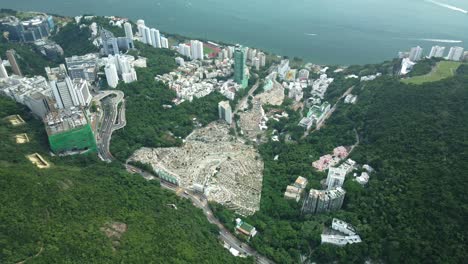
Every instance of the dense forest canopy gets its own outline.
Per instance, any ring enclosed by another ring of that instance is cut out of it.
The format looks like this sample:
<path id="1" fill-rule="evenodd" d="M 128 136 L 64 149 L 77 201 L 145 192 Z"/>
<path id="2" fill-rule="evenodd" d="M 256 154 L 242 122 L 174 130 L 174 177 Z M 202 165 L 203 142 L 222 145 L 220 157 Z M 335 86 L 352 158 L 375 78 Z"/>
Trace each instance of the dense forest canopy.
<path id="1" fill-rule="evenodd" d="M 290 109 L 291 100 L 286 100 L 280 108 L 289 113 L 290 119 L 269 122 L 267 126 L 280 132 L 280 142 L 271 141 L 257 146 L 265 164 L 261 205 L 261 210 L 245 220 L 257 228 L 260 233 L 250 242 L 258 251 L 278 263 L 297 263 L 301 257 L 320 263 L 362 263 L 367 260 L 389 263 L 465 263 L 467 258 L 467 239 L 468 200 L 466 196 L 468 163 L 468 65 L 458 67 L 456 76 L 441 81 L 410 86 L 391 76 L 398 71 L 400 59 L 379 64 L 347 67 L 342 73 L 329 73 L 335 80 L 326 95 L 326 100 L 335 103 L 346 89 L 354 86 L 353 94 L 358 95 L 357 105 L 346 105 L 339 101 L 337 109 L 321 130 L 302 138 L 303 130 L 296 125 L 302 116 Z M 0 197 L 3 205 L 0 210 L 0 263 L 16 263 L 31 257 L 30 262 L 43 263 L 69 262 L 74 263 L 252 263 L 252 259 L 234 258 L 218 244 L 216 227 L 208 223 L 204 215 L 189 203 L 162 189 L 157 182 L 148 182 L 138 176 L 128 174 L 118 162 L 107 164 L 92 156 L 50 157 L 43 125 L 28 114 L 26 109 L 0 96 Z M 175 93 L 164 84 L 154 80 L 154 76 L 172 71 L 176 68 L 174 51 L 154 48 L 136 42 L 137 49 L 129 54 L 148 58 L 148 69 L 137 69 L 139 82 L 117 86 L 125 93 L 127 126 L 115 132 L 112 138 L 111 151 L 119 161 L 125 161 L 137 148 L 178 146 L 193 129 L 218 119 L 217 103 L 225 98 L 218 93 L 174 106 Z M 338 146 L 356 144 L 356 132 L 361 143 L 350 156 L 360 164 L 371 164 L 376 170 L 366 188 L 347 178 L 344 187 L 347 193 L 343 209 L 337 212 L 319 215 L 300 215 L 301 203 L 283 199 L 284 189 L 299 175 L 309 179 L 308 188 L 319 188 L 327 173 L 314 171 L 310 163 Z M 87 54 L 98 50 L 90 41 L 90 30 L 69 22 L 52 38 L 65 49 L 66 56 Z M 320 234 L 334 216 L 355 225 L 363 243 L 339 247 L 320 245 Z M 28 44 L 7 43 L 3 41 L 0 45 L 0 54 L 13 47 L 17 51 L 20 67 L 26 75 L 44 74 L 43 67 L 58 63 L 47 61 Z M 214 213 L 232 230 L 236 214 L 217 204 L 211 204 Z M 36 152 L 42 155 L 52 164 L 51 168 L 41 170 L 32 165 L 24 156 Z M 437 60 L 424 60 L 415 66 L 410 76 L 425 75 L 434 68 Z M 368 75 L 381 72 L 385 76 L 366 83 L 342 77 L 348 74 Z M 27 121 L 27 125 L 12 128 L 3 118 L 12 114 L 19 114 Z M 126 229 L 119 238 L 106 236 L 106 230 L 114 224 L 124 224 Z M 31 141 L 26 144 L 16 145 L 13 136 L 20 133 L 27 133 Z M 107 28 L 120 37 L 124 32 L 107 24 Z M 105 23 L 105 19 L 98 17 L 89 22 Z M 256 82 L 252 77 L 250 87 Z M 167 204 L 176 204 L 177 209 Z"/>
<path id="2" fill-rule="evenodd" d="M 302 251 L 309 259 L 322 263 L 338 260 L 342 263 L 361 263 L 368 259 L 383 261 L 389 263 L 462 263 L 467 256 L 466 242 L 467 230 L 465 224 L 468 217 L 467 198 L 464 192 L 467 188 L 466 173 L 468 169 L 468 85 L 468 77 L 465 64 L 458 69 L 458 75 L 453 78 L 420 86 L 403 84 L 393 77 L 385 77 L 355 87 L 353 94 L 358 94 L 358 103 L 354 105 L 341 104 L 323 129 L 297 142 L 270 142 L 259 147 L 265 163 L 261 210 L 247 220 L 261 232 L 252 242 L 255 248 L 279 263 L 296 263 Z M 312 169 L 311 163 L 321 155 L 328 153 L 336 146 L 355 144 L 353 129 L 358 131 L 361 143 L 350 157 L 361 164 L 371 164 L 377 171 L 371 178 L 368 186 L 363 188 L 348 176 L 345 186 L 347 194 L 342 211 L 322 215 L 306 216 L 300 215 L 300 204 L 283 199 L 284 189 L 298 176 L 308 177 L 311 188 L 320 188 L 320 181 L 327 176 Z M 334 216 L 354 224 L 364 241 L 359 244 L 349 245 L 343 248 L 320 244 L 320 235 L 324 226 L 329 224 Z M 228 224 L 236 217 L 232 212 L 214 206 L 216 214 Z M 272 158 L 279 156 L 277 161 Z"/>
<path id="3" fill-rule="evenodd" d="M 11 100 L 0 96 L 0 198 L 2 202 L 0 213 L 0 263 L 15 263 L 33 257 L 27 262 L 36 263 L 230 263 L 252 263 L 251 259 L 234 258 L 217 240 L 217 227 L 208 223 L 201 210 L 193 207 L 191 203 L 178 197 L 174 194 L 160 188 L 158 182 L 150 182 L 137 175 L 130 175 L 117 163 L 108 164 L 100 161 L 94 156 L 50 157 L 43 125 Z M 35 152 L 40 153 L 52 166 L 47 169 L 38 169 L 27 160 L 25 156 Z M 12 114 L 19 114 L 28 123 L 24 126 L 12 127 L 2 118 Z M 125 224 L 126 231 L 118 236 L 105 236 L 111 225 Z M 15 144 L 14 135 L 27 132 L 30 142 L 26 144 Z M 177 209 L 173 208 L 170 204 L 175 204 Z"/>

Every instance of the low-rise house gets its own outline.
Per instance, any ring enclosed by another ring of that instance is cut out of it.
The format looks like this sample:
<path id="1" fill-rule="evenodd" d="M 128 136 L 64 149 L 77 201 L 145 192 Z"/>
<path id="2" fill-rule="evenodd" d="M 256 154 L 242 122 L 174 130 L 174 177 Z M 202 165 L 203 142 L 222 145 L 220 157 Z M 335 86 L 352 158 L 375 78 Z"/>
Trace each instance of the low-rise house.
<path id="1" fill-rule="evenodd" d="M 322 105 L 318 106 L 319 105 L 313 105 L 309 110 L 307 114 L 307 117 L 311 118 L 314 122 L 316 124 L 318 124 L 322 122 L 331 108 L 331 105 L 327 102 L 323 102 Z"/>
<path id="2" fill-rule="evenodd" d="M 301 198 L 303 193 L 308 183 L 307 179 L 301 176 L 299 176 L 296 180 L 293 185 L 288 185 L 284 194 L 284 197 L 287 199 L 294 199 L 297 203 Z"/>
<path id="3" fill-rule="evenodd" d="M 350 224 L 341 220 L 337 219 L 338 218 L 333 218 L 332 223 L 332 229 L 338 231 L 347 235 L 356 235 L 356 231 L 354 227 Z"/>
<path id="4" fill-rule="evenodd" d="M 357 243 L 363 242 L 362 241 L 359 235 L 353 236 L 348 236 L 334 235 L 330 235 L 322 234 L 321 237 L 322 244 L 331 244 L 339 246 L 344 246 L 348 244 L 352 244 Z"/>
<path id="5" fill-rule="evenodd" d="M 338 157 L 342 159 L 346 158 L 349 154 L 349 153 L 346 147 L 342 146 L 338 146 L 340 147 L 336 147 L 333 151 L 333 155 Z"/>
<path id="6" fill-rule="evenodd" d="M 309 130 L 312 126 L 314 123 L 312 119 L 307 117 L 303 117 L 305 118 L 302 118 L 298 125 L 301 127 L 302 127 L 307 130 Z"/>
<path id="7" fill-rule="evenodd" d="M 301 176 L 299 176 L 296 180 L 294 184 L 294 186 L 299 187 L 297 188 L 305 189 L 308 183 L 308 180 L 305 178 Z"/>
<path id="8" fill-rule="evenodd" d="M 360 237 L 353 226 L 341 220 L 334 218 L 332 222 L 331 230 L 326 232 L 321 235 L 322 244 L 326 243 L 335 245 L 340 246 L 344 246 L 348 244 L 360 243 L 362 241 Z"/>
<path id="9" fill-rule="evenodd" d="M 297 186 L 288 185 L 284 194 L 284 197 L 287 199 L 292 199 L 296 201 L 297 202 L 300 200 L 303 189 L 296 187 Z"/>
<path id="10" fill-rule="evenodd" d="M 362 185 L 366 185 L 368 182 L 370 177 L 368 173 L 366 172 L 362 172 L 361 175 L 355 178 L 355 181 Z"/>
<path id="11" fill-rule="evenodd" d="M 357 96 L 350 94 L 349 94 L 345 97 L 344 102 L 344 103 L 349 104 L 355 104 L 357 100 Z"/>
<path id="12" fill-rule="evenodd" d="M 319 171 L 323 171 L 338 164 L 342 159 L 346 158 L 349 154 L 349 153 L 346 147 L 341 146 L 336 148 L 333 151 L 333 155 L 328 154 L 323 156 L 318 160 L 313 162 L 312 165 L 315 168 Z M 351 165 L 349 165 L 349 164 L 344 167 L 346 170 L 351 169 L 347 167 L 348 165 L 352 167 L 354 170 L 355 162 L 351 160 Z"/>
<path id="13" fill-rule="evenodd" d="M 370 165 L 366 164 L 361 167 L 368 172 L 369 173 L 375 172 L 374 171 L 374 170 Z"/>
<path id="14" fill-rule="evenodd" d="M 248 237 L 249 239 L 253 237 L 257 234 L 256 228 L 240 219 L 241 218 L 237 218 L 236 221 L 236 233 L 242 234 Z"/>

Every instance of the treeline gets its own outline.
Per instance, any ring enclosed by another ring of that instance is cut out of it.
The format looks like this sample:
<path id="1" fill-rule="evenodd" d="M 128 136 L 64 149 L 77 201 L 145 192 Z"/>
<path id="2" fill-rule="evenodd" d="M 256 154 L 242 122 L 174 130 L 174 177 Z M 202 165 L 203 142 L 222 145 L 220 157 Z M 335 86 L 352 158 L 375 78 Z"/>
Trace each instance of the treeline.
<path id="1" fill-rule="evenodd" d="M 407 76 L 410 77 L 418 76 L 422 75 L 429 74 L 436 65 L 437 63 L 438 62 L 442 60 L 437 58 L 433 58 L 431 59 L 425 59 L 418 62 L 417 63 L 417 64 L 413 66 L 413 69 L 409 72 Z"/>
<path id="2" fill-rule="evenodd" d="M 174 58 L 178 56 L 175 51 L 168 49 L 159 48 L 155 48 L 149 45 L 137 41 L 134 42 L 136 49 L 128 53 L 135 56 L 141 56 L 147 58 L 147 63 L 148 69 L 154 76 L 163 74 L 168 73 L 177 68 L 177 65 Z"/>
<path id="3" fill-rule="evenodd" d="M 216 226 L 209 224 L 201 210 L 197 209 L 189 202 L 161 188 L 157 182 L 150 182 L 137 175 L 130 175 L 117 163 L 103 163 L 93 156 L 49 157 L 48 152 L 47 140 L 42 123 L 31 116 L 24 109 L 8 99 L 0 96 L 0 198 L 3 202 L 0 211 L 0 263 L 16 263 L 25 260 L 36 263 L 223 263 L 253 263 L 252 259 L 235 258 L 218 243 Z M 39 152 L 52 166 L 47 169 L 38 169 L 26 159 L 24 155 Z M 103 230 L 115 223 L 126 224 L 126 231 L 119 236 L 108 238 Z M 27 124 L 23 126 L 12 127 L 2 118 L 12 114 L 20 114 Z M 14 142 L 14 134 L 27 133 L 31 142 L 19 145 Z"/>
<path id="4" fill-rule="evenodd" d="M 345 69 L 343 73 L 347 75 L 350 74 L 354 74 L 360 76 L 372 75 L 377 73 L 381 73 L 384 75 L 393 75 L 398 72 L 399 72 L 401 65 L 401 60 L 399 59 L 394 59 L 391 61 L 386 61 L 382 63 L 378 64 L 355 65 L 349 66 L 349 67 Z"/>

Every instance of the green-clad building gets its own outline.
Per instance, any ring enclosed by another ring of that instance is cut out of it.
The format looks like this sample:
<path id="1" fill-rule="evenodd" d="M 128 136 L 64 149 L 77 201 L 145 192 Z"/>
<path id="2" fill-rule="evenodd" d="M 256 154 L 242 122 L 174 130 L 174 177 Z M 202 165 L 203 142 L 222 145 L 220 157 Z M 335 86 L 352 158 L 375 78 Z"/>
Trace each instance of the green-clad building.
<path id="1" fill-rule="evenodd" d="M 68 152 L 96 152 L 97 148 L 96 141 L 92 129 L 84 112 L 80 110 L 61 110 L 61 111 L 49 113 L 44 119 L 51 150 L 57 154 L 62 154 Z"/>
<path id="2" fill-rule="evenodd" d="M 243 46 L 237 45 L 234 54 L 234 81 L 238 84 L 242 86 L 242 88 L 246 88 L 248 85 L 248 70 L 246 64 L 247 55 L 246 48 L 242 47 Z"/>

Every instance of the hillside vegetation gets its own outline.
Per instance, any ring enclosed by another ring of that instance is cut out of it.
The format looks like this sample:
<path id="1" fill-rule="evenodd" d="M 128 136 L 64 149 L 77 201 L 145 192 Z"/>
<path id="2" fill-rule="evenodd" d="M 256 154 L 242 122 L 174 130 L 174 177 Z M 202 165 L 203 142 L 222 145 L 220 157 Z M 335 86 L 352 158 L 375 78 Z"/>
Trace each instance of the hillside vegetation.
<path id="1" fill-rule="evenodd" d="M 52 37 L 53 40 L 63 48 L 65 57 L 70 57 L 76 55 L 84 55 L 90 53 L 97 52 L 100 50 L 92 44 L 91 39 L 91 30 L 87 27 L 80 28 L 80 26 L 73 22 L 67 24 L 59 30 L 57 34 Z"/>
<path id="2" fill-rule="evenodd" d="M 175 106 L 172 100 L 176 98 L 176 93 L 164 84 L 153 79 L 155 75 L 167 73 L 176 68 L 174 52 L 166 49 L 157 49 L 138 43 L 138 52 L 135 51 L 135 55 L 140 55 L 147 58 L 148 68 L 144 69 L 138 69 L 138 82 L 127 84 L 122 83 L 116 88 L 124 91 L 126 98 L 126 109 L 127 125 L 124 129 L 114 132 L 111 143 L 111 152 L 117 158 L 122 161 L 126 160 L 135 150 L 141 147 L 166 147 L 179 146 L 184 138 L 192 132 L 196 127 L 207 124 L 218 119 L 218 102 L 226 98 L 217 92 L 199 99 L 195 99 L 191 102 L 184 102 L 179 105 Z M 173 107 L 165 109 L 164 105 Z"/>
<path id="3" fill-rule="evenodd" d="M 24 109 L 8 99 L 0 96 L 0 198 L 2 202 L 0 213 L 0 263 L 17 263 L 26 259 L 28 263 L 252 263 L 251 259 L 234 258 L 217 240 L 217 227 L 208 223 L 201 210 L 197 209 L 190 203 L 161 188 L 157 182 L 149 182 L 137 175 L 127 174 L 118 163 L 109 164 L 101 162 L 92 156 L 50 157 L 43 126 L 39 121 L 32 118 Z M 48 169 L 38 169 L 27 160 L 25 155 L 39 152 L 52 166 Z M 27 121 L 27 125 L 12 128 L 3 118 L 12 114 L 19 114 Z M 19 133 L 27 133 L 31 141 L 26 144 L 16 145 L 13 136 Z"/>
<path id="4" fill-rule="evenodd" d="M 357 105 L 341 104 L 323 129 L 295 143 L 279 142 L 269 142 L 259 148 L 265 163 L 261 210 L 246 220 L 258 228 L 260 234 L 252 240 L 253 246 L 278 263 L 297 263 L 302 252 L 311 260 L 320 263 L 328 263 L 337 260 L 341 263 L 362 263 L 368 259 L 393 263 L 463 263 L 467 256 L 466 240 L 468 229 L 465 224 L 468 217 L 467 198 L 465 194 L 468 184 L 466 177 L 468 169 L 468 86 L 467 67 L 463 66 L 458 69 L 458 75 L 441 81 L 415 85 L 407 85 L 391 77 L 385 77 L 356 87 L 353 93 L 359 96 Z M 335 146 L 355 144 L 353 129 L 357 129 L 361 143 L 350 157 L 361 164 L 369 164 L 376 169 L 367 187 L 361 187 L 348 176 L 345 186 L 347 193 L 343 210 L 335 213 L 309 216 L 300 215 L 300 204 L 283 199 L 284 189 L 298 176 L 308 177 L 310 188 L 320 188 L 320 182 L 327 174 L 316 172 L 310 164 L 320 156 L 330 152 Z M 355 225 L 364 242 L 341 248 L 329 245 L 320 245 L 320 235 L 324 227 L 329 225 L 334 216 Z M 232 212 L 216 207 L 216 214 L 227 223 L 232 222 L 235 216 Z M 278 160 L 273 159 L 278 154 Z"/>
<path id="5" fill-rule="evenodd" d="M 430 65 L 433 67 L 425 71 L 420 71 L 426 73 L 422 75 L 412 75 L 415 76 L 410 78 L 402 80 L 404 83 L 409 84 L 423 84 L 423 83 L 439 81 L 453 76 L 455 75 L 457 69 L 461 64 L 460 62 L 450 61 L 440 61 L 434 65 Z M 419 63 L 414 66 L 418 67 Z M 424 63 L 421 65 L 425 65 Z"/>

